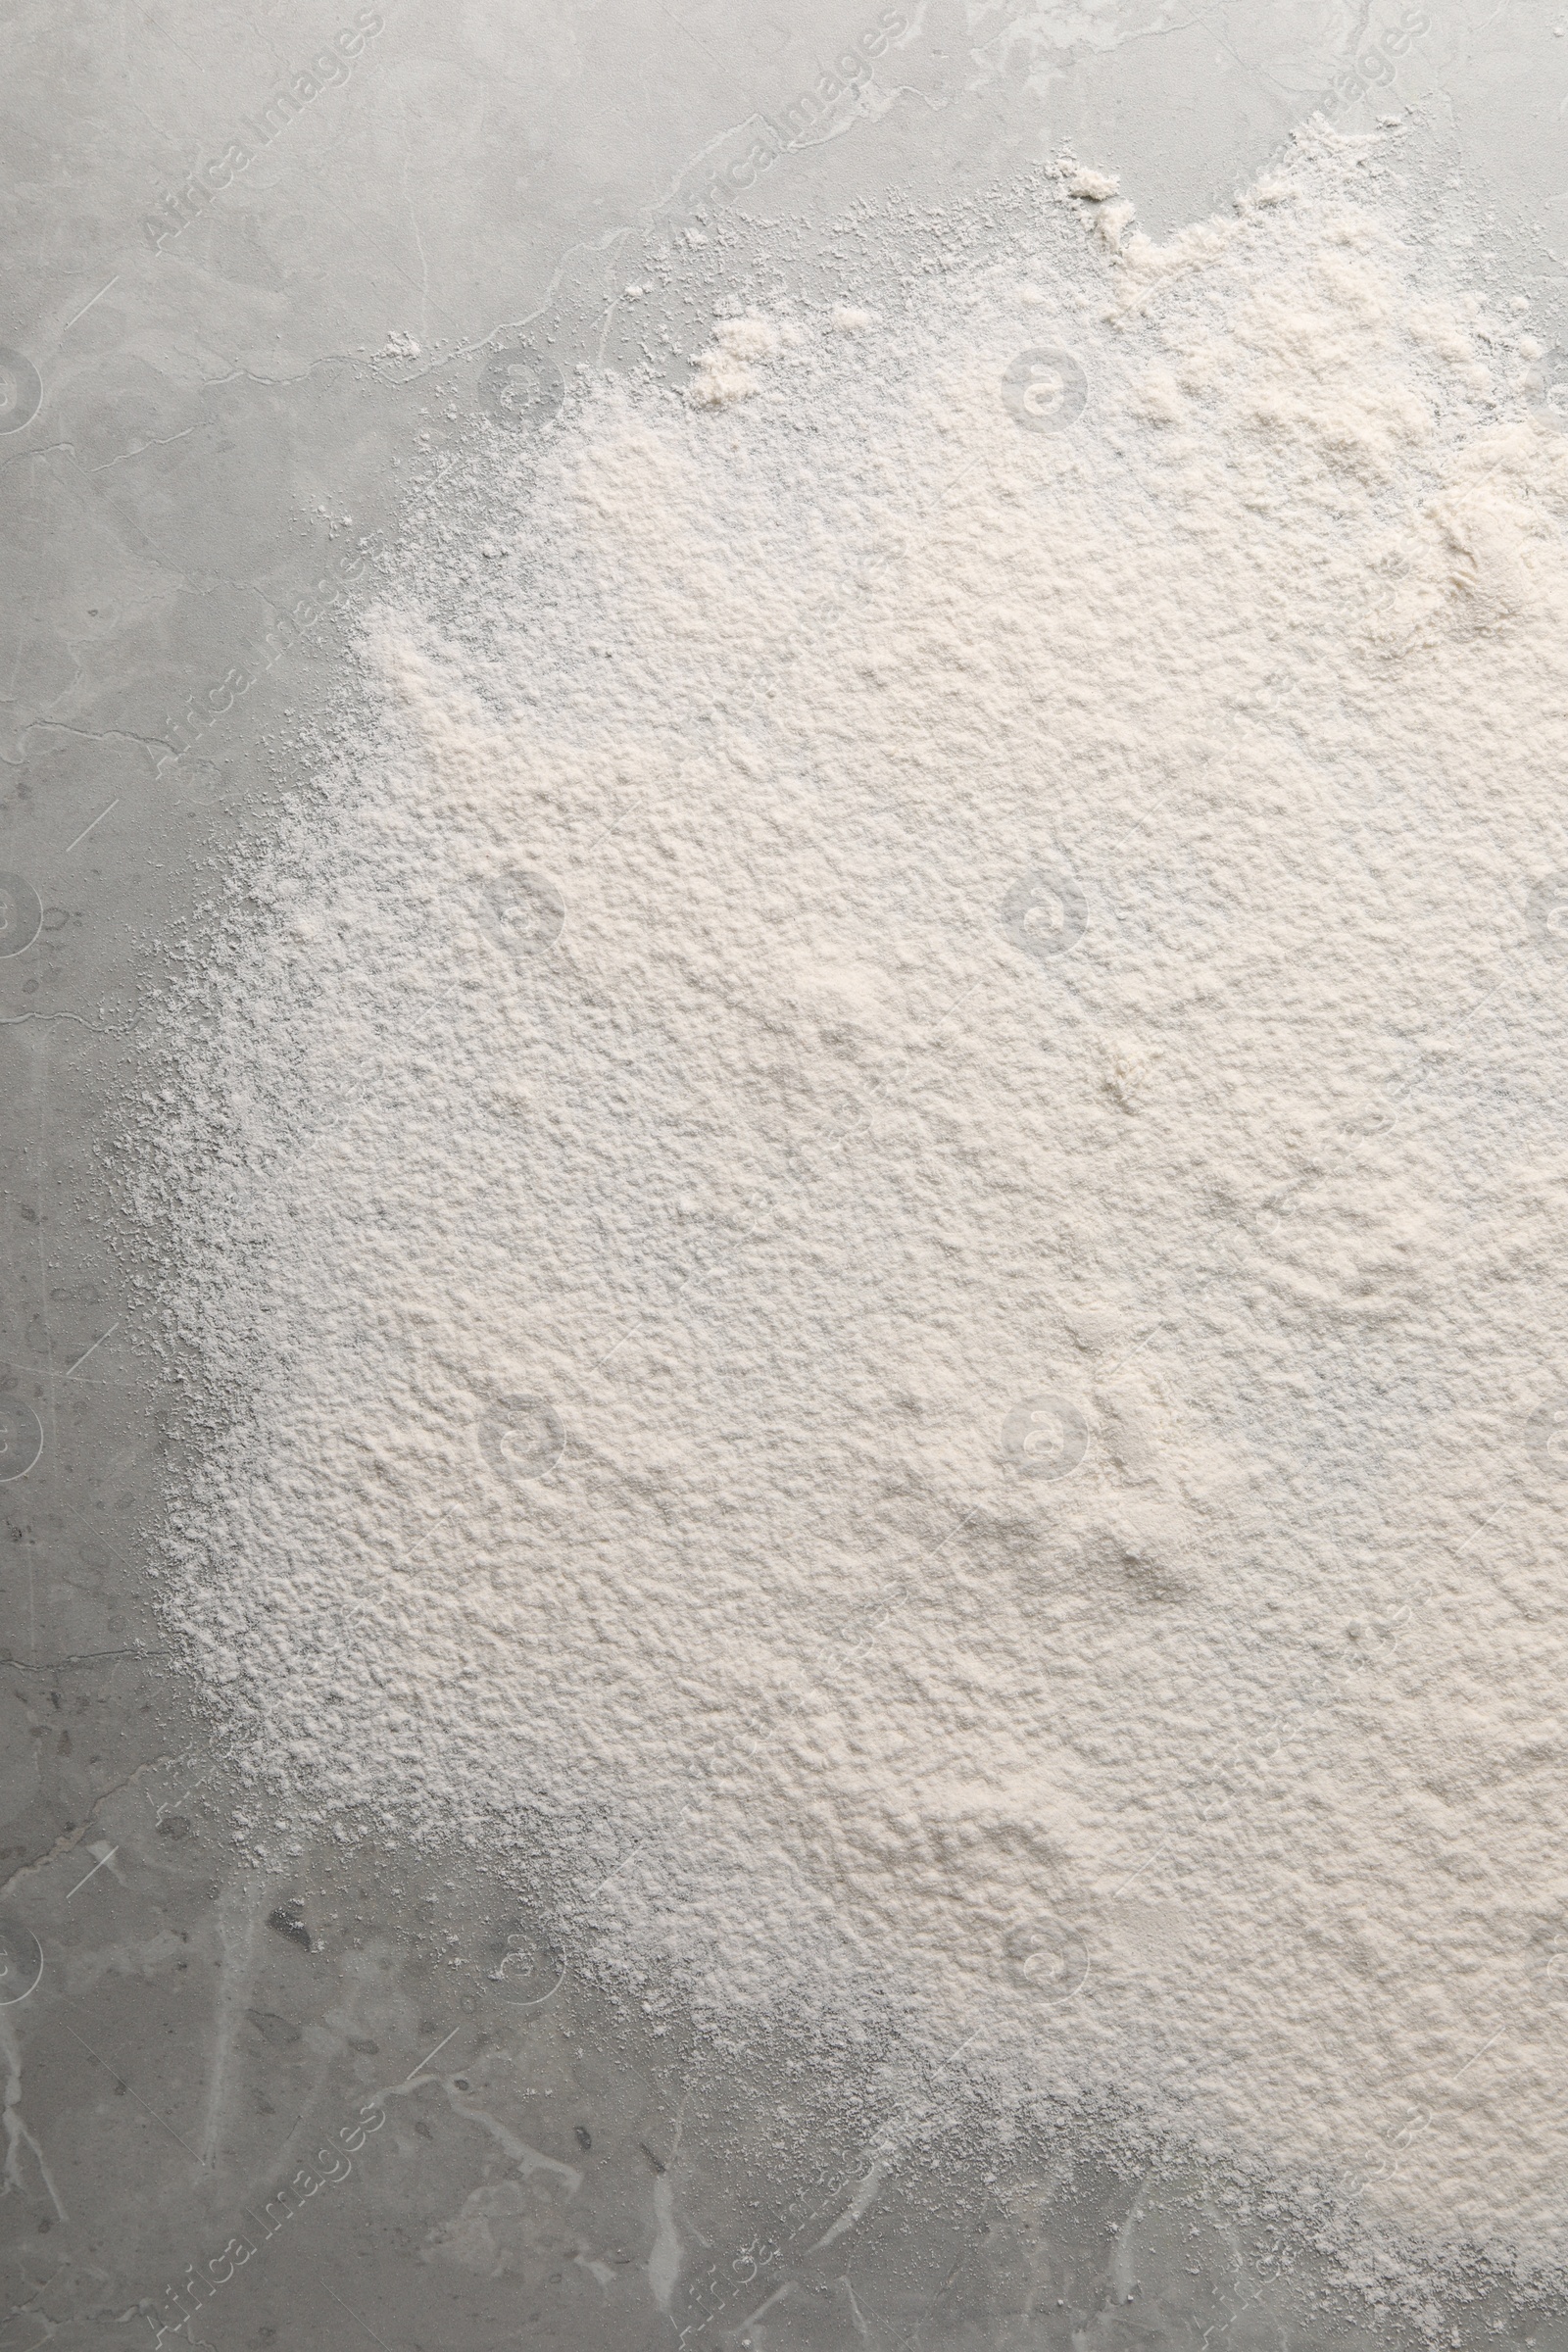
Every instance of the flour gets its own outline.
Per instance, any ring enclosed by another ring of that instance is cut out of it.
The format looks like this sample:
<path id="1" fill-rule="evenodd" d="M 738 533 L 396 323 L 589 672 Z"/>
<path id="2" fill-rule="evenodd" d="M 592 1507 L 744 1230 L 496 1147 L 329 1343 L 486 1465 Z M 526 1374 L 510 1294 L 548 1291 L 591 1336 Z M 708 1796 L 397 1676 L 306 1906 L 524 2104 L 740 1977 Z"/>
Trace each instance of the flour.
<path id="1" fill-rule="evenodd" d="M 1098 202 L 1113 197 L 1118 193 L 1119 181 L 1116 176 L 1103 173 L 1093 169 L 1070 163 L 1062 171 L 1063 182 L 1069 194 Z"/>
<path id="2" fill-rule="evenodd" d="M 598 382 L 529 463 L 491 456 L 365 628 L 361 707 L 234 903 L 209 991 L 226 1016 L 165 1157 L 186 1255 L 177 1318 L 213 1388 L 239 1400 L 177 1510 L 167 1594 L 248 1765 L 300 1814 L 546 1857 L 578 1957 L 722 2021 L 773 2004 L 967 2051 L 997 2084 L 1117 2109 L 1417 2236 L 1562 2263 L 1565 2034 L 1560 1393 L 1568 1163 L 1560 1105 L 1562 777 L 1568 770 L 1568 447 L 1531 405 L 1527 318 L 1444 285 L 1402 229 L 1387 148 L 1314 131 L 1230 214 L 1155 246 L 1108 176 L 1071 163 L 897 303 L 721 318 L 682 393 Z"/>
<path id="3" fill-rule="evenodd" d="M 784 347 L 784 331 L 773 321 L 754 315 L 724 319 L 715 326 L 711 346 L 698 355 L 689 396 L 695 405 L 719 408 L 749 396 L 759 389 L 759 377 L 750 363 L 770 360 Z"/>

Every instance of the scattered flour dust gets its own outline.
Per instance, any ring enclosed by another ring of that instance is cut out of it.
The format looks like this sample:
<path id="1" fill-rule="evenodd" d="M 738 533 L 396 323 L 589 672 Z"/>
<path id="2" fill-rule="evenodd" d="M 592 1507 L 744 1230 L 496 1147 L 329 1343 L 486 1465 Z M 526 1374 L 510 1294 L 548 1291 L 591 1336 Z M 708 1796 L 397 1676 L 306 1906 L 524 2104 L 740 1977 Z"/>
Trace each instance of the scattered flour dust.
<path id="1" fill-rule="evenodd" d="M 246 1758 L 303 1810 L 547 1856 L 579 1949 L 730 2019 L 771 2004 L 853 2021 L 875 2007 L 1028 2094 L 1102 2103 L 1352 2205 L 1431 2250 L 1464 2239 L 1545 2269 L 1568 2257 L 1568 1866 L 1562 1849 L 1568 1626 L 1552 1415 L 1564 1325 L 1563 988 L 1549 879 L 1568 864 L 1568 443 L 1533 403 L 1528 319 L 1446 277 L 1401 215 L 1390 149 L 1312 130 L 1234 211 L 1156 246 L 1107 177 L 1070 163 L 902 307 L 730 318 L 683 390 L 601 382 L 525 458 L 490 453 L 368 619 L 360 706 L 233 895 L 209 994 L 223 1012 L 167 1161 L 185 1250 L 180 1317 L 232 1409 L 178 1508 L 166 1588 Z M 1036 411 L 1016 391 L 1040 366 L 1057 391 Z"/>

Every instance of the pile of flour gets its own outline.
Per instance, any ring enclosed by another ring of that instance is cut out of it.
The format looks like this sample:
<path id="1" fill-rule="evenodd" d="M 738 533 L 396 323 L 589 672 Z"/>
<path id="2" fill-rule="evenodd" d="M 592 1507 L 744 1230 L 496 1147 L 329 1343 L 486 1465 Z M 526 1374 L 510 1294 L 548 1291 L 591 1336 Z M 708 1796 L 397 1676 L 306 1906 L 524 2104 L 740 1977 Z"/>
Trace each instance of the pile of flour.
<path id="1" fill-rule="evenodd" d="M 185 1254 L 175 1324 L 232 1409 L 178 1509 L 165 1590 L 279 1823 L 308 1815 L 546 1857 L 579 1955 L 719 2019 L 774 2004 L 900 2029 L 1040 2092 L 1125 2109 L 1437 2240 L 1470 2237 L 1541 2266 L 1568 2257 L 1568 1871 L 1561 1856 L 1568 1608 L 1560 1568 L 1566 1146 L 1560 1077 L 1567 960 L 1556 878 L 1568 865 L 1568 466 L 1523 307 L 1463 292 L 1401 222 L 1395 147 L 1314 130 L 1229 214 L 1155 246 L 1108 175 L 1068 164 L 931 249 L 931 268 L 827 307 L 722 303 L 682 391 L 586 377 L 526 460 L 495 448 L 442 506 L 365 628 L 357 704 L 225 916 L 191 1020 L 222 1012 L 165 1155 Z M 669 280 L 715 301 L 695 244 Z"/>

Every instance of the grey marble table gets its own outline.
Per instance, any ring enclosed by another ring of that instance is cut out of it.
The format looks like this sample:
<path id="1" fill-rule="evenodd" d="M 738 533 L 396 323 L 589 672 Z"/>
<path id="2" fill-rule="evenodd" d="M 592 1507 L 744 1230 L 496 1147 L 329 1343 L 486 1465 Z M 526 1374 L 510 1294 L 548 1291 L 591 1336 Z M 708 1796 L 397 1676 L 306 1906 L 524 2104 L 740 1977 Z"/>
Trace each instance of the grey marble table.
<path id="1" fill-rule="evenodd" d="M 147 1599 L 152 1532 L 174 1462 L 169 1362 L 156 1349 L 158 1237 L 126 1228 L 113 1104 L 147 1050 L 156 940 L 277 786 L 291 721 L 326 704 L 367 564 L 483 417 L 525 433 L 560 396 L 559 352 L 615 358 L 626 269 L 686 206 L 809 221 L 866 190 L 941 198 L 1074 144 L 1135 178 L 1143 220 L 1160 233 L 1223 201 L 1316 109 L 1353 127 L 1416 104 L 1514 248 L 1559 371 L 1566 0 L 1258 0 L 1203 7 L 1176 0 L 712 0 L 261 1 L 249 11 L 183 0 L 22 0 L 7 14 L 0 377 L 0 1137 L 6 1279 L 1 1290 L 0 2061 L 5 2073 L 0 2347 L 493 2347 L 1181 2346 L 1428 2341 L 1419 2327 L 1328 2291 L 1310 2248 L 1213 2176 L 1118 2174 L 1057 2132 L 1005 2142 L 962 2104 L 888 2131 L 876 2088 L 785 2045 L 736 2063 L 678 2014 L 623 2016 L 580 1979 L 487 1858 L 343 1850 L 303 1838 L 270 1878 L 238 1857 L 232 1788 Z M 1481 2274 L 1441 2341 L 1568 2344 L 1563 2319 Z M 860 43 L 876 60 L 832 95 L 835 62 Z"/>

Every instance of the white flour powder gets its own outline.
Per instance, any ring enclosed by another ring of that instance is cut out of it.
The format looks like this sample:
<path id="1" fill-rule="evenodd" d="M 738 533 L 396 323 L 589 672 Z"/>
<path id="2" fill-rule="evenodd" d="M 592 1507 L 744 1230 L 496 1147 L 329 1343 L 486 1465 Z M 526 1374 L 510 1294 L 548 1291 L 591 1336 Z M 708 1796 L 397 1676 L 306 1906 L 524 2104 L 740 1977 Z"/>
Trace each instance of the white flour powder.
<path id="1" fill-rule="evenodd" d="M 1568 445 L 1541 411 L 1526 315 L 1441 288 L 1400 224 L 1391 152 L 1311 134 L 1234 212 L 1155 248 L 1106 175 L 1069 164 L 1017 222 L 932 243 L 929 275 L 833 308 L 736 303 L 679 395 L 589 384 L 531 470 L 497 458 L 479 495 L 447 510 L 367 632 L 364 710 L 235 902 L 211 992 L 225 1015 L 170 1164 L 188 1253 L 180 1319 L 240 1411 L 182 1505 L 168 1592 L 250 1758 L 316 1815 L 548 1850 L 581 1950 L 722 2016 L 774 2000 L 853 2021 L 891 2001 L 909 2031 L 1067 2098 L 1114 2099 L 1199 2143 L 1359 2193 L 1386 2224 L 1568 2257 L 1568 1874 L 1561 1847 L 1568 1635 L 1553 1412 L 1564 1325 L 1563 943 L 1551 877 L 1568 864 Z"/>

